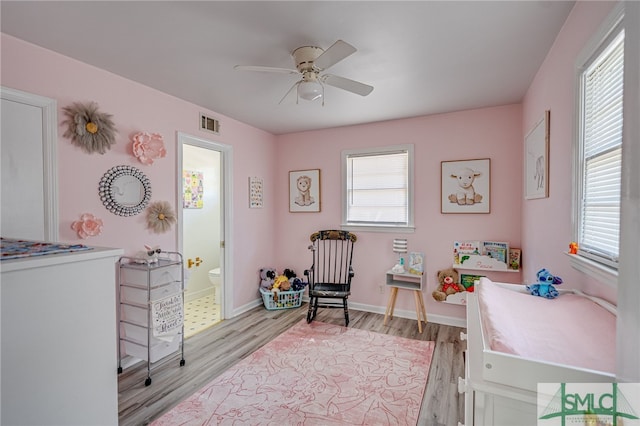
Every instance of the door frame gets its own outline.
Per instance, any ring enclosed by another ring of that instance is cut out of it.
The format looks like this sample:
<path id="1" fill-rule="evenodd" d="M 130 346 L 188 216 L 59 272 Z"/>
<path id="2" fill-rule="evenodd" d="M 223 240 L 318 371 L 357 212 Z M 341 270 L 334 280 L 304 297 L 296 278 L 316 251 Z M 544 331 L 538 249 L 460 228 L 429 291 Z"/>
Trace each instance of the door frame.
<path id="1" fill-rule="evenodd" d="M 42 144 L 43 166 L 44 228 L 44 240 L 51 242 L 59 242 L 58 201 L 57 145 L 58 141 L 57 100 L 3 86 L 0 86 L 0 98 L 6 100 L 40 108 L 42 112 Z"/>
<path id="2" fill-rule="evenodd" d="M 221 237 L 221 248 L 220 252 L 222 257 L 221 265 L 222 297 L 223 304 L 222 319 L 231 318 L 233 310 L 233 294 L 231 288 L 227 283 L 233 282 L 233 236 L 232 232 L 233 226 L 232 202 L 233 186 L 232 175 L 233 151 L 231 146 L 208 140 L 182 132 L 178 131 L 176 136 L 177 144 L 176 161 L 177 191 L 176 195 L 177 217 L 177 245 L 179 253 L 183 253 L 183 211 L 182 207 L 183 181 L 182 175 L 183 165 L 183 148 L 184 144 L 211 150 L 219 151 L 220 155 L 221 172 L 220 179 L 222 192 Z"/>

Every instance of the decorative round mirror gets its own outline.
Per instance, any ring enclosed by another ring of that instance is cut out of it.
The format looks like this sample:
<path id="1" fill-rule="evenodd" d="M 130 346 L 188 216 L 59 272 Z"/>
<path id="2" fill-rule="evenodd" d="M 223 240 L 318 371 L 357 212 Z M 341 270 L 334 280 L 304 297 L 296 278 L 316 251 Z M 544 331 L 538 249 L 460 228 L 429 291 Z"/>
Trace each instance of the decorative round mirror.
<path id="1" fill-rule="evenodd" d="M 114 214 L 122 216 L 132 216 L 138 214 L 145 209 L 151 197 L 151 187 L 149 179 L 138 169 L 134 167 L 125 165 L 119 165 L 112 168 L 106 172 L 100 181 L 99 188 L 99 195 L 104 206 Z"/>

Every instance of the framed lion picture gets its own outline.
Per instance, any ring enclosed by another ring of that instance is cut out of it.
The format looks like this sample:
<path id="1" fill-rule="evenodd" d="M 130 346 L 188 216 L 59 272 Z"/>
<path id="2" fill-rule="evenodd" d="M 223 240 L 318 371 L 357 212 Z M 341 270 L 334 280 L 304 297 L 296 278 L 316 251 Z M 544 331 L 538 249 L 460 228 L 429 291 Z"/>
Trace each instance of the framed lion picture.
<path id="1" fill-rule="evenodd" d="M 313 169 L 309 170 L 289 171 L 289 212 L 320 212 L 321 208 L 320 177 L 320 169 Z"/>

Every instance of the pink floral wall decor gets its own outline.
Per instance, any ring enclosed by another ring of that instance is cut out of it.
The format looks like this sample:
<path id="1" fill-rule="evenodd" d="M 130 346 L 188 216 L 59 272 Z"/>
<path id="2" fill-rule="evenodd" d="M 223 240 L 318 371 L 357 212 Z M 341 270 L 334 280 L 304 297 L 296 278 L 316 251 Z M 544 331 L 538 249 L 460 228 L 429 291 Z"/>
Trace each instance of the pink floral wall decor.
<path id="1" fill-rule="evenodd" d="M 102 220 L 89 213 L 84 213 L 86 214 L 82 214 L 80 220 L 73 222 L 71 226 L 72 229 L 77 232 L 78 236 L 83 239 L 85 239 L 91 236 L 96 236 L 101 234 L 102 232 L 103 223 Z"/>
<path id="2" fill-rule="evenodd" d="M 166 151 L 163 140 L 163 138 L 160 134 L 156 133 L 139 132 L 132 136 L 133 146 L 133 153 L 141 163 L 149 165 L 153 164 L 154 159 L 165 157 Z"/>

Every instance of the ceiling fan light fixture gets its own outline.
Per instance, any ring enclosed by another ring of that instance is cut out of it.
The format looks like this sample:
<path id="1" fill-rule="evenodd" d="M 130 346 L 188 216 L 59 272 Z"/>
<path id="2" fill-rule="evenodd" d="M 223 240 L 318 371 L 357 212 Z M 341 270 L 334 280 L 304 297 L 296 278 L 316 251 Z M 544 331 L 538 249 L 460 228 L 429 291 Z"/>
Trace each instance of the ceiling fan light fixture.
<path id="1" fill-rule="evenodd" d="M 297 91 L 299 97 L 305 100 L 312 101 L 319 99 L 323 97 L 323 87 L 319 82 L 315 81 L 302 81 L 298 84 Z"/>

